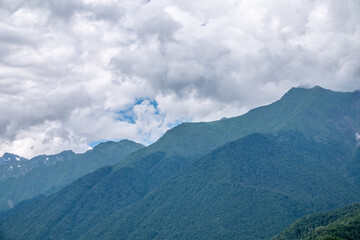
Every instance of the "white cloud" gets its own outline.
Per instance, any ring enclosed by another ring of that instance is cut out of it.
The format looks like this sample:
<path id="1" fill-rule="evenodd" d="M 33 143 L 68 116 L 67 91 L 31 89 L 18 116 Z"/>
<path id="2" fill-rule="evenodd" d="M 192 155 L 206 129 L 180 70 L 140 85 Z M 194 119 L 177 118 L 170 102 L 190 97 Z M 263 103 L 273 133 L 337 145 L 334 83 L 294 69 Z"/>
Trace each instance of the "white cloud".
<path id="1" fill-rule="evenodd" d="M 21 130 L 17 132 L 16 137 L 10 140 L 2 139 L 0 141 L 0 148 L 5 149 L 9 152 L 15 152 L 22 156 L 27 157 L 32 157 L 34 153 L 46 153 L 57 152 L 62 149 L 72 149 L 75 151 L 83 151 L 88 148 L 85 138 L 74 134 L 71 130 L 67 128 L 59 121 L 46 121 L 39 125 L 34 125 L 26 130 Z"/>
<path id="2" fill-rule="evenodd" d="M 319 85 L 336 90 L 352 90 L 360 88 L 360 3 L 356 0 L 306 0 L 302 1 L 276 0 L 233 0 L 183 1 L 167 0 L 151 1 L 141 0 L 107 1 L 87 0 L 80 1 L 0 0 L 0 113 L 0 152 L 11 151 L 27 157 L 43 153 L 55 153 L 65 149 L 87 150 L 87 143 L 101 139 L 115 139 L 128 138 L 145 143 L 153 142 L 171 126 L 182 121 L 208 121 L 240 114 L 251 108 L 277 100 L 289 87 Z"/>

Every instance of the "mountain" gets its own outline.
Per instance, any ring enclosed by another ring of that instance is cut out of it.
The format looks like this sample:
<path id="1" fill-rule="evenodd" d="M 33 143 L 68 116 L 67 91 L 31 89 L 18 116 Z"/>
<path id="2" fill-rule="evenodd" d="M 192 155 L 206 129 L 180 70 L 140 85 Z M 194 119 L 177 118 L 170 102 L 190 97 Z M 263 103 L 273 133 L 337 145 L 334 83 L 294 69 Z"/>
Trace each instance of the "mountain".
<path id="1" fill-rule="evenodd" d="M 251 209 L 251 203 L 255 196 L 272 196 L 270 202 L 275 202 L 282 196 L 290 200 L 279 200 L 283 207 L 285 220 L 277 225 L 273 233 L 303 214 L 335 207 L 357 200 L 357 188 L 349 177 L 354 150 L 357 144 L 356 133 L 360 132 L 360 111 L 359 107 L 360 97 L 359 92 L 347 93 L 335 92 L 317 87 L 311 89 L 293 88 L 278 101 L 272 104 L 252 110 L 243 116 L 206 123 L 184 123 L 168 131 L 155 143 L 131 154 L 127 158 L 113 166 L 100 169 L 76 181 L 50 196 L 36 199 L 23 204 L 4 214 L 1 219 L 0 230 L 16 239 L 77 239 L 90 233 L 89 228 L 95 234 L 99 233 L 98 224 L 108 220 L 111 215 L 129 209 L 145 200 L 159 189 L 171 183 L 171 179 L 191 167 L 204 156 L 224 145 L 253 133 L 273 134 L 295 152 L 298 144 L 303 143 L 303 149 L 307 149 L 306 153 L 309 158 L 324 166 L 324 171 L 339 180 L 339 189 L 345 188 L 348 195 L 341 193 L 338 199 L 322 204 L 314 195 L 320 191 L 322 195 L 318 199 L 326 199 L 326 191 L 317 190 L 318 180 L 308 189 L 301 200 L 306 206 L 295 204 L 297 195 L 289 198 L 291 189 L 281 195 L 273 189 L 261 189 L 262 192 L 255 193 L 252 186 L 247 194 L 244 209 Z M 233 181 L 233 188 L 239 187 L 238 194 L 245 193 L 248 186 L 240 186 L 241 180 Z M 296 132 L 296 137 L 292 137 L 281 132 Z M 183 188 L 192 188 L 190 181 Z M 277 184 L 291 186 L 285 182 L 280 181 Z M 111 232 L 111 229 L 105 228 L 100 232 Z M 140 226 L 148 226 L 145 219 Z M 203 175 L 194 176 L 194 181 Z M 331 185 L 323 189 L 334 189 Z M 307 141 L 299 140 L 301 135 Z M 299 166 L 294 162 L 293 169 Z M 221 174 L 216 172 L 207 172 L 211 174 Z M 250 163 L 249 168 L 256 170 Z M 223 186 L 217 182 L 214 186 Z M 323 181 L 321 187 L 327 185 Z M 310 206 L 314 202 L 319 205 Z M 264 204 L 263 210 L 269 206 Z M 269 209 L 269 213 L 275 209 Z"/>
<path id="2" fill-rule="evenodd" d="M 344 207 L 344 208 L 328 212 L 312 214 L 304 217 L 294 223 L 289 227 L 273 238 L 273 240 L 286 240 L 290 239 L 297 240 L 316 240 L 353 240 L 360 239 L 360 203 L 345 207 Z"/>
<path id="3" fill-rule="evenodd" d="M 71 151 L 65 151 L 59 154 L 50 156 L 45 155 L 37 156 L 30 160 L 26 160 L 27 163 L 34 161 L 34 163 L 44 162 L 46 163 L 36 167 L 24 175 L 19 176 L 15 178 L 9 178 L 0 183 L 0 209 L 4 210 L 12 207 L 21 201 L 35 197 L 41 194 L 47 194 L 54 191 L 91 172 L 101 167 L 114 164 L 127 156 L 131 153 L 144 147 L 143 145 L 127 140 L 123 140 L 119 142 L 110 142 L 102 143 L 83 154 L 76 154 Z"/>
<path id="4" fill-rule="evenodd" d="M 88 232 L 82 239 L 116 239 L 117 235 L 124 239 L 268 239 L 292 222 L 304 214 L 337 207 L 360 200 L 360 189 L 338 173 L 319 161 L 315 155 L 311 155 L 299 148 L 290 148 L 278 140 L 288 138 L 287 133 L 283 133 L 276 137 L 259 134 L 250 135 L 223 146 L 196 161 L 187 168 L 175 175 L 150 194 L 130 207 L 111 215 Z M 301 135 L 290 134 L 301 139 Z"/>
<path id="5" fill-rule="evenodd" d="M 350 163 L 348 168 L 347 171 L 349 173 L 349 177 L 353 180 L 354 183 L 360 186 L 360 145 L 359 145 L 356 152 L 355 153 L 353 158 Z"/>
<path id="6" fill-rule="evenodd" d="M 29 159 L 23 158 L 17 155 L 9 153 L 4 153 L 4 154 L 0 159 L 0 181 L 2 181 L 6 179 L 11 177 L 15 177 L 26 174 L 28 172 L 34 167 L 34 164 L 29 162 Z"/>
<path id="7" fill-rule="evenodd" d="M 20 157 L 20 156 L 14 154 L 8 153 L 4 153 L 2 157 L 0 157 L 0 165 L 2 165 L 6 164 L 10 162 L 16 162 L 21 161 L 28 160 L 28 159 Z"/>
<path id="8" fill-rule="evenodd" d="M 1 182 L 9 178 L 14 178 L 25 175 L 29 172 L 35 168 L 52 165 L 60 161 L 63 161 L 75 155 L 72 151 L 65 151 L 61 153 L 56 155 L 43 155 L 35 157 L 30 160 L 11 153 L 5 153 L 0 159 L 0 182 Z"/>

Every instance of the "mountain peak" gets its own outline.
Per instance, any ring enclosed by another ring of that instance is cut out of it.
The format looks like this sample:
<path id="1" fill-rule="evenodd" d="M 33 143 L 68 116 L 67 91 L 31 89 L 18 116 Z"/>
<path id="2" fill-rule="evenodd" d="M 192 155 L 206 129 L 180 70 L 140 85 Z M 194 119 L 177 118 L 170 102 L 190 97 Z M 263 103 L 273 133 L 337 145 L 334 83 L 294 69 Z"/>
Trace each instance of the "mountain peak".
<path id="1" fill-rule="evenodd" d="M 5 152 L 2 157 L 2 158 L 6 158 L 11 157 L 16 155 L 11 153 Z"/>
<path id="2" fill-rule="evenodd" d="M 6 162 L 19 161 L 28 160 L 28 159 L 18 156 L 18 155 L 6 152 L 5 152 L 1 158 L 0 156 L 0 162 Z"/>
<path id="3" fill-rule="evenodd" d="M 284 94 L 282 98 L 285 98 L 291 96 L 304 96 L 304 93 L 306 96 L 306 94 L 315 96 L 319 96 L 328 95 L 326 96 L 332 95 L 330 96 L 337 95 L 352 94 L 359 95 L 360 93 L 360 89 L 356 90 L 352 91 L 354 92 L 342 91 L 335 91 L 325 88 L 322 87 L 318 85 L 311 87 L 297 86 L 299 87 L 293 87 L 288 91 Z"/>
<path id="4" fill-rule="evenodd" d="M 325 111 L 325 109 L 332 109 L 336 106 L 342 107 L 343 106 L 349 105 L 354 93 L 350 92 L 337 92 L 317 86 L 311 88 L 295 87 L 291 88 L 288 92 L 284 94 L 282 98 L 278 101 L 288 106 L 305 108 L 310 107 L 316 107 L 321 111 Z"/>
<path id="5" fill-rule="evenodd" d="M 143 145 L 127 139 L 124 139 L 117 142 L 113 141 L 107 141 L 101 142 L 92 148 L 94 149 L 105 148 L 111 146 L 117 145 L 118 146 L 132 146 L 137 145 L 143 147 L 144 147 Z"/>
<path id="6" fill-rule="evenodd" d="M 284 94 L 283 98 L 290 95 L 292 96 L 296 95 L 311 94 L 318 94 L 331 93 L 335 93 L 331 90 L 327 89 L 317 85 L 316 86 L 309 88 L 301 86 L 297 87 L 292 87 L 288 92 Z"/>

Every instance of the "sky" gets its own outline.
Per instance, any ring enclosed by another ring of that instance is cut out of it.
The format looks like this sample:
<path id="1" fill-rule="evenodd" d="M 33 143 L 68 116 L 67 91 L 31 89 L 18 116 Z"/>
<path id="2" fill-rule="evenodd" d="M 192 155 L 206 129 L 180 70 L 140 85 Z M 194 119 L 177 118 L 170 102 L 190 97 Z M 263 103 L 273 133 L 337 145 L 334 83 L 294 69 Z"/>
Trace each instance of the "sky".
<path id="1" fill-rule="evenodd" d="M 169 129 L 182 122 L 210 121 L 240 115 L 257 106 L 268 104 L 278 99 L 292 87 L 302 86 L 309 87 L 317 85 L 337 91 L 353 91 L 360 88 L 360 0 L 206 0 L 118 0 L 0 0 L 0 153 L 11 152 L 28 158 L 41 154 L 54 154 L 67 149 L 82 153 L 99 141 L 129 139 L 148 145 L 155 141 Z"/>

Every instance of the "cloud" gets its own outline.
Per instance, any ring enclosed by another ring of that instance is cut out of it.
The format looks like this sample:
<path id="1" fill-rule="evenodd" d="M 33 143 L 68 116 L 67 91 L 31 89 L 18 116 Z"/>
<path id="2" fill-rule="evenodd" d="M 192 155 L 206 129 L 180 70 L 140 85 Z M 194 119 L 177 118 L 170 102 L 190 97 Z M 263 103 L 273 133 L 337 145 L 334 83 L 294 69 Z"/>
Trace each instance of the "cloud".
<path id="1" fill-rule="evenodd" d="M 85 152 L 88 143 L 103 139 L 118 139 L 127 138 L 148 144 L 154 141 L 171 127 L 183 121 L 208 121 L 241 114 L 254 107 L 272 102 L 277 99 L 292 86 L 309 86 L 318 85 L 335 90 L 350 91 L 360 88 L 360 42 L 360 3 L 356 0 L 307 0 L 296 2 L 285 0 L 268 1 L 264 0 L 248 1 L 239 0 L 179 1 L 171 0 L 151 1 L 141 0 L 107 1 L 89 0 L 63 1 L 16 0 L 0 0 L 0 147 L 0 152 L 11 151 L 27 157 L 43 153 L 55 153 L 68 148 Z"/>
<path id="2" fill-rule="evenodd" d="M 163 5 L 154 2 L 158 9 L 163 9 L 162 14 L 143 14 L 137 26 L 140 37 L 134 47 L 121 49 L 119 55 L 113 58 L 112 62 L 122 75 L 147 79 L 156 90 L 163 92 L 174 92 L 180 96 L 190 90 L 196 91 L 199 97 L 207 98 L 212 97 L 223 102 L 230 102 L 239 97 L 245 100 L 253 97 L 247 94 L 249 88 L 266 91 L 263 85 L 277 85 L 285 88 L 302 83 L 320 83 L 326 87 L 352 89 L 356 83 L 351 81 L 356 77 L 358 66 L 357 55 L 353 48 L 358 48 L 358 44 L 350 41 L 358 36 L 357 19 L 358 14 L 351 9 L 356 3 L 348 1 L 342 6 L 333 1 L 304 1 L 301 6 L 292 6 L 286 1 L 276 1 L 271 5 L 266 1 L 257 1 L 250 3 L 243 1 L 226 1 L 220 5 L 212 2 L 205 4 L 191 4 L 187 2 L 162 1 Z M 152 30 L 152 34 L 143 34 L 141 29 L 147 29 L 147 24 L 155 19 L 158 24 L 157 33 Z M 177 27 L 167 31 L 165 35 L 173 36 L 165 39 L 162 21 L 165 15 L 173 21 L 164 20 Z M 145 8 L 153 9 L 152 2 L 141 11 L 146 12 Z M 342 65 L 346 66 L 345 75 L 340 74 L 343 69 Z M 256 101 L 263 101 L 262 97 Z M 342 55 L 349 58 L 345 60 Z M 343 27 L 350 24 L 348 28 Z"/>

